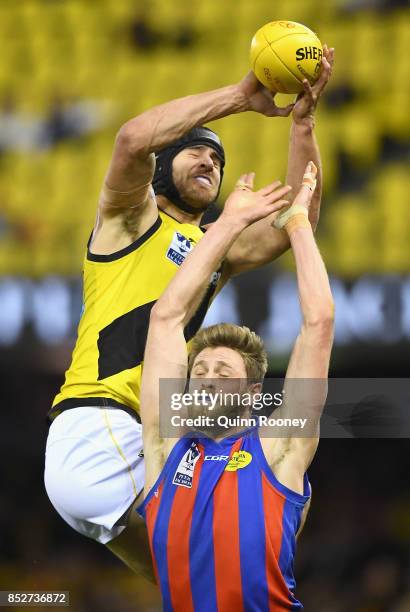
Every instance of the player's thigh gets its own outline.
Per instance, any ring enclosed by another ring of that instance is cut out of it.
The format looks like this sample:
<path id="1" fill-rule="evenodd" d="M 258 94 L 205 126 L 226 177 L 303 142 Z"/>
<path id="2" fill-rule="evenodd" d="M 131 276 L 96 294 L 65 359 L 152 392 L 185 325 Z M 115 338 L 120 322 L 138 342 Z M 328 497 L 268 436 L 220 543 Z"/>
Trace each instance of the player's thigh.
<path id="1" fill-rule="evenodd" d="M 95 537 L 92 525 L 101 526 L 106 530 L 113 529 L 113 533 L 106 532 L 103 538 L 95 538 L 104 543 L 119 533 L 124 526 L 114 526 L 137 497 L 143 486 L 143 470 L 141 425 L 124 411 L 107 408 L 84 408 L 74 409 L 63 413 L 52 424 L 47 441 L 45 471 L 45 486 L 51 502 L 64 519 L 73 527 L 86 535 Z"/>

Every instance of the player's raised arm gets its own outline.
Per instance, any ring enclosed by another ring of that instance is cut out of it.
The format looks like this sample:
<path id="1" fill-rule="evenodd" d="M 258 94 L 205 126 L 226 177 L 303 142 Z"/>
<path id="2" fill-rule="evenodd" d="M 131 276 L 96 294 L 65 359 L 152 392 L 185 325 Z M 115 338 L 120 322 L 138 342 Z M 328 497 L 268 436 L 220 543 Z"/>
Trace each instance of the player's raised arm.
<path id="1" fill-rule="evenodd" d="M 100 206 L 105 213 L 110 214 L 127 207 L 141 207 L 149 201 L 150 191 L 149 187 L 153 176 L 155 162 L 153 154 L 181 137 L 192 128 L 213 120 L 232 114 L 250 110 L 271 116 L 282 116 L 290 113 L 292 106 L 278 108 L 270 98 L 266 98 L 260 91 L 248 91 L 244 80 L 239 83 L 204 93 L 183 97 L 152 108 L 126 122 L 119 131 L 116 140 L 113 155 L 106 179 Z"/>
<path id="2" fill-rule="evenodd" d="M 303 185 L 291 208 L 280 215 L 275 223 L 279 228 L 284 228 L 289 237 L 296 265 L 298 290 L 303 320 L 301 329 L 291 356 L 287 372 L 287 378 L 327 379 L 333 337 L 334 305 L 327 272 L 313 235 L 311 224 L 308 218 L 309 207 L 315 189 L 316 171 L 314 164 L 310 163 L 307 168 L 303 180 Z"/>
<path id="3" fill-rule="evenodd" d="M 303 475 L 310 463 L 317 448 L 319 420 L 327 396 L 327 380 L 330 357 L 333 340 L 334 306 L 327 272 L 314 238 L 308 215 L 308 210 L 314 189 L 316 170 L 313 164 L 309 164 L 304 175 L 303 184 L 291 208 L 279 214 L 276 223 L 278 228 L 287 231 L 296 263 L 298 290 L 303 319 L 301 328 L 292 353 L 287 371 L 284 392 L 284 403 L 275 416 L 286 418 L 305 417 L 307 421 L 305 431 L 298 430 L 290 431 L 285 438 L 277 438 L 277 432 L 265 430 L 265 435 L 272 436 L 270 440 L 264 440 L 265 452 L 275 474 L 284 485 L 301 492 L 302 488 Z"/>
<path id="4" fill-rule="evenodd" d="M 322 68 L 320 76 L 312 87 L 307 79 L 303 80 L 304 91 L 298 96 L 292 112 L 292 124 L 290 134 L 287 176 L 286 180 L 293 188 L 295 193 L 301 182 L 308 161 L 313 161 L 317 169 L 316 182 L 316 187 L 309 206 L 308 214 L 313 230 L 316 229 L 319 219 L 322 190 L 322 168 L 320 154 L 314 131 L 315 125 L 315 112 L 319 100 L 327 86 L 332 73 L 334 61 L 334 48 L 329 49 L 325 43 L 323 47 Z"/>
<path id="5" fill-rule="evenodd" d="M 145 491 L 149 491 L 162 468 L 167 452 L 166 446 L 159 433 L 159 379 L 181 379 L 183 388 L 187 373 L 187 352 L 183 329 L 194 313 L 208 285 L 210 276 L 219 266 L 233 242 L 244 228 L 260 219 L 286 206 L 288 201 L 282 199 L 289 191 L 289 186 L 280 186 L 277 181 L 256 192 L 252 191 L 253 175 L 244 175 L 238 182 L 234 191 L 228 198 L 223 212 L 185 261 L 152 310 L 145 353 L 141 392 L 141 415 L 143 426 L 146 472 Z"/>
<path id="6" fill-rule="evenodd" d="M 309 208 L 309 219 L 314 231 L 318 225 L 322 187 L 322 171 L 319 147 L 315 137 L 315 112 L 318 101 L 326 87 L 331 75 L 334 59 L 334 48 L 329 49 L 324 44 L 321 75 L 312 87 L 306 79 L 303 83 L 304 92 L 298 96 L 292 111 L 292 123 L 290 131 L 287 174 L 286 181 L 293 188 L 288 200 L 291 202 L 298 192 L 307 163 L 312 160 L 317 168 L 317 184 Z M 262 220 L 245 230 L 234 244 L 227 256 L 228 272 L 231 276 L 255 268 L 273 261 L 289 248 L 290 244 L 287 234 L 278 230 L 273 223 L 275 214 L 270 218 Z M 259 83 L 253 73 L 249 73 L 247 80 L 248 91 L 264 91 L 267 95 L 267 90 Z M 266 155 L 271 155 L 271 151 L 266 151 Z"/>

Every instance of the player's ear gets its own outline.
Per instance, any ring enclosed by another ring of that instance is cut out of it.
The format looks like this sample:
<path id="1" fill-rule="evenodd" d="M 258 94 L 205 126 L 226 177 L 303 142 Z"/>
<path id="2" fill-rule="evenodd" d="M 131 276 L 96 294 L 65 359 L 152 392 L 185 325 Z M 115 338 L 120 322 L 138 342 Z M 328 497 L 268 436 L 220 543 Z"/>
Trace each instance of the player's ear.
<path id="1" fill-rule="evenodd" d="M 258 382 L 259 383 L 251 382 L 248 389 L 248 392 L 252 395 L 260 394 L 262 390 L 262 383 Z"/>

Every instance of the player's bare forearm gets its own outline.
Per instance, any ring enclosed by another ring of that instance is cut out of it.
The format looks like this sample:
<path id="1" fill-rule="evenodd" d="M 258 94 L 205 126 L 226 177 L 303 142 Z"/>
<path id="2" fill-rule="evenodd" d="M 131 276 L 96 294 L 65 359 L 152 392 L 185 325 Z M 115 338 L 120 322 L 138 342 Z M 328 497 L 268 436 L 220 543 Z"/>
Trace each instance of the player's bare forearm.
<path id="1" fill-rule="evenodd" d="M 166 455 L 166 448 L 170 448 L 171 439 L 165 440 L 160 436 L 159 417 L 161 396 L 159 390 L 161 380 L 167 379 L 174 387 L 172 393 L 183 392 L 187 373 L 187 350 L 184 335 L 184 327 L 194 313 L 207 286 L 212 272 L 217 269 L 225 254 L 230 240 L 230 236 L 240 232 L 241 226 L 237 229 L 223 219 L 219 219 L 208 231 L 206 235 L 187 258 L 151 311 L 144 361 L 141 389 L 141 415 L 143 430 L 144 447 L 146 451 L 145 475 L 146 479 L 145 487 L 147 492 L 154 483 L 163 466 Z M 172 437 L 177 437 L 176 431 Z"/>
<path id="2" fill-rule="evenodd" d="M 278 230 L 273 225 L 275 214 L 245 229 L 233 246 L 228 255 L 229 272 L 231 276 L 265 265 L 273 261 L 283 254 L 290 246 L 289 238 L 286 233 Z M 287 177 L 285 182 L 293 187 L 289 199 L 298 192 L 307 163 L 312 160 L 317 168 L 316 187 L 309 208 L 309 217 L 313 230 L 315 230 L 319 219 L 322 185 L 322 171 L 320 153 L 314 133 L 314 119 L 309 117 L 298 122 L 293 122 L 291 127 L 290 136 Z"/>
<path id="3" fill-rule="evenodd" d="M 314 326 L 321 321 L 333 321 L 334 307 L 328 276 L 325 266 L 314 238 L 312 230 L 307 227 L 302 227 L 293 231 L 290 238 L 292 249 L 296 264 L 298 288 L 303 318 L 303 324 L 306 326 Z"/>
<path id="4" fill-rule="evenodd" d="M 120 131 L 128 138 L 131 148 L 134 144 L 135 150 L 147 155 L 158 150 L 176 140 L 193 127 L 233 114 L 246 111 L 254 111 L 270 117 L 279 116 L 288 116 L 293 107 L 293 103 L 281 109 L 276 105 L 272 93 L 267 91 L 251 71 L 238 83 L 211 91 L 177 99 L 155 107 L 128 121 Z"/>
<path id="5" fill-rule="evenodd" d="M 247 228 L 283 209 L 287 204 L 286 196 L 289 192 L 290 187 L 281 185 L 279 181 L 275 181 L 257 191 L 253 191 L 254 172 L 242 176 L 237 183 L 235 189 L 227 199 L 223 212 L 194 250 L 185 260 L 180 270 L 165 290 L 155 308 L 161 309 L 166 317 L 171 318 L 185 325 L 197 309 L 201 298 L 209 282 L 209 277 L 220 265 L 241 233 Z"/>
<path id="6" fill-rule="evenodd" d="M 325 58 L 326 65 L 319 83 L 312 89 L 308 83 L 304 83 L 305 93 L 297 102 L 293 110 L 293 121 L 291 126 L 290 135 L 286 183 L 291 186 L 294 197 L 298 192 L 307 163 L 312 160 L 317 168 L 316 183 L 316 188 L 309 206 L 309 219 L 314 231 L 319 219 L 322 188 L 322 167 L 319 149 L 314 132 L 314 111 L 318 97 L 326 84 L 328 80 L 331 67 Z M 232 275 L 264 265 L 274 260 L 289 248 L 290 243 L 286 233 L 277 231 L 272 225 L 275 215 L 271 218 L 264 219 L 243 232 L 228 257 Z M 293 199 L 291 193 L 290 202 Z"/>
<path id="7" fill-rule="evenodd" d="M 219 219 L 209 228 L 205 236 L 185 260 L 180 269 L 166 289 L 157 303 L 155 309 L 162 312 L 167 319 L 172 319 L 180 325 L 184 327 L 195 312 L 208 285 L 211 274 L 218 269 L 228 250 L 243 228 L 243 224 L 225 218 L 222 214 Z"/>
<path id="8" fill-rule="evenodd" d="M 320 154 L 314 133 L 315 113 L 318 101 L 325 89 L 330 79 L 334 60 L 334 48 L 329 48 L 325 44 L 323 48 L 322 67 L 320 76 L 312 87 L 307 79 L 303 79 L 303 93 L 298 96 L 292 112 L 293 123 L 291 128 L 290 137 L 288 171 L 287 180 L 293 187 L 299 185 L 307 162 L 313 161 L 317 169 L 316 181 L 317 181 L 316 189 L 309 207 L 309 219 L 314 231 L 318 223 L 322 188 L 322 174 Z"/>
<path id="9" fill-rule="evenodd" d="M 146 111 L 124 124 L 120 132 L 128 141 L 130 149 L 147 156 L 151 153 L 161 149 L 179 138 L 193 127 L 233 114 L 249 110 L 249 104 L 247 98 L 237 85 L 231 85 L 216 90 L 180 98 L 160 105 Z"/>
<path id="10" fill-rule="evenodd" d="M 334 310 L 332 296 L 327 273 L 308 220 L 304 214 L 298 213 L 284 226 L 289 235 L 296 264 L 298 289 L 303 319 L 302 327 L 294 346 L 287 370 L 284 391 L 285 400 L 280 409 L 280 416 L 286 418 L 298 416 L 306 419 L 307 425 L 304 437 L 300 437 L 300 430 L 289 431 L 288 438 L 285 442 L 287 455 L 282 464 L 275 466 L 275 473 L 278 478 L 291 484 L 302 486 L 303 475 L 310 464 L 318 446 L 320 417 L 326 400 L 328 371 L 333 338 L 333 322 Z M 295 205 L 303 208 L 299 192 Z"/>
<path id="11" fill-rule="evenodd" d="M 314 164 L 309 163 L 306 167 L 302 182 L 302 186 L 294 200 L 290 209 L 281 212 L 275 221 L 275 225 L 280 229 L 284 229 L 289 237 L 296 264 L 298 290 L 303 318 L 301 332 L 294 347 L 288 369 L 287 376 L 301 378 L 327 378 L 330 354 L 333 338 L 334 305 L 327 272 L 315 240 L 308 216 L 309 209 L 315 189 L 315 182 L 317 171 Z"/>
<path id="12" fill-rule="evenodd" d="M 316 188 L 309 207 L 309 219 L 314 231 L 317 226 L 319 218 L 322 189 L 322 169 L 320 153 L 314 131 L 314 121 L 313 117 L 309 117 L 297 122 L 293 121 L 291 127 L 290 134 L 287 175 L 286 182 L 292 186 L 295 196 L 299 188 L 306 166 L 309 161 L 313 161 L 317 169 L 316 182 Z"/>
<path id="13" fill-rule="evenodd" d="M 308 433 L 300 439 L 298 430 L 290 433 L 289 459 L 285 468 L 293 471 L 296 476 L 301 477 L 310 464 L 318 446 L 320 418 L 326 401 L 328 371 L 333 339 L 334 306 L 327 273 L 308 221 L 306 220 L 307 225 L 294 229 L 290 234 L 291 244 L 296 263 L 298 289 L 303 319 L 301 330 L 294 347 L 287 370 L 284 390 L 286 399 L 280 415 L 285 417 L 299 415 L 307 419 Z"/>
<path id="14" fill-rule="evenodd" d="M 290 360 L 287 372 L 287 378 L 326 379 L 328 375 L 329 362 L 333 339 L 334 305 L 327 272 L 310 227 L 300 227 L 292 232 L 290 238 L 293 252 L 296 263 L 298 290 L 303 319 L 301 330 L 294 347 Z"/>
<path id="15" fill-rule="evenodd" d="M 265 219 L 261 220 L 249 227 L 245 228 L 232 246 L 227 256 L 226 263 L 226 273 L 231 277 L 236 275 L 262 266 L 272 262 L 285 252 L 290 246 L 289 240 L 285 232 L 278 230 L 273 227 L 273 221 L 277 213 Z"/>
<path id="16" fill-rule="evenodd" d="M 276 461 L 274 467 L 275 475 L 292 486 L 302 487 L 303 475 L 310 463 L 317 449 L 319 432 L 319 420 L 326 400 L 328 371 L 333 338 L 334 305 L 327 272 L 314 238 L 312 228 L 308 218 L 308 212 L 315 186 L 316 168 L 309 162 L 303 175 L 302 185 L 290 209 L 281 212 L 275 222 L 278 228 L 284 229 L 289 237 L 296 264 L 298 290 L 303 319 L 301 330 L 294 346 L 287 370 L 284 391 L 284 401 L 279 410 L 281 416 L 285 418 L 299 416 L 306 418 L 308 427 L 303 438 L 300 438 L 300 429 L 289 431 L 288 438 L 281 443 L 285 448 L 286 457 L 279 465 Z"/>
<path id="17" fill-rule="evenodd" d="M 235 224 L 229 223 L 222 218 L 216 222 L 186 259 L 183 264 L 151 311 L 150 322 L 145 352 L 141 391 L 141 416 L 143 427 L 144 446 L 147 450 L 146 459 L 146 491 L 153 485 L 163 466 L 167 452 L 172 446 L 172 440 L 163 440 L 160 435 L 159 421 L 160 405 L 159 387 L 161 379 L 172 380 L 175 387 L 172 392 L 183 392 L 187 373 L 187 350 L 184 335 L 184 327 L 194 313 L 209 282 L 210 275 L 218 268 L 234 236 L 240 232 L 241 226 L 236 229 Z M 177 437 L 176 431 L 172 438 Z"/>

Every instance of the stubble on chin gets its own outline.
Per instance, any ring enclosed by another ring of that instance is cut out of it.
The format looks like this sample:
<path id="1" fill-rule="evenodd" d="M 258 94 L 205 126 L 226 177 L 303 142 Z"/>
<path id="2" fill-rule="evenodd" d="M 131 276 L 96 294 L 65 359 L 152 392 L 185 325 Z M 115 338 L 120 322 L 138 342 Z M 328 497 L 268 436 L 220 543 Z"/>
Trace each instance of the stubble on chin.
<path id="1" fill-rule="evenodd" d="M 190 205 L 200 210 L 206 209 L 215 199 L 215 195 L 213 191 L 211 192 L 205 193 L 199 188 L 191 188 L 183 190 L 179 190 L 182 199 Z"/>

